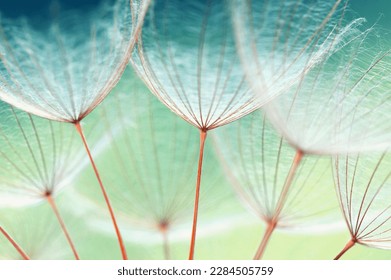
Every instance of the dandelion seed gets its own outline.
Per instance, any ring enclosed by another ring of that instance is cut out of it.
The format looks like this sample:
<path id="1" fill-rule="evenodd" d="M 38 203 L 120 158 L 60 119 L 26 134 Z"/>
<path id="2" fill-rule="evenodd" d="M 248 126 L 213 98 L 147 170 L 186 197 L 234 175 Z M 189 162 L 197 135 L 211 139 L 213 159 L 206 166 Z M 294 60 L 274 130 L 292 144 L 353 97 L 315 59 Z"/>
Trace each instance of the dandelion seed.
<path id="1" fill-rule="evenodd" d="M 234 29 L 238 52 L 247 78 L 253 88 L 255 93 L 262 100 L 266 98 L 270 100 L 284 92 L 304 74 L 315 65 L 321 62 L 337 49 L 338 41 L 343 39 L 344 34 L 338 34 L 338 27 L 345 11 L 343 1 L 339 0 L 333 1 L 265 1 L 230 1 Z"/>
<path id="2" fill-rule="evenodd" d="M 335 162 L 335 180 L 337 192 L 343 214 L 351 236 L 351 240 L 347 244 L 343 250 L 334 259 L 338 259 L 346 253 L 350 248 L 356 244 L 361 244 L 370 247 L 386 249 L 391 249 L 391 177 L 390 167 L 391 153 L 385 153 L 383 154 L 376 153 L 372 154 L 349 155 L 336 157 Z"/>
<path id="3" fill-rule="evenodd" d="M 113 7 L 107 3 L 87 14 L 79 14 L 75 11 L 61 13 L 52 22 L 48 22 L 45 28 L 34 27 L 32 20 L 12 20 L 2 19 L 2 26 L 0 39 L 2 43 L 0 48 L 1 60 L 0 98 L 5 101 L 23 110 L 36 115 L 53 120 L 74 123 L 79 122 L 93 110 L 105 97 L 118 81 L 126 66 L 144 13 L 148 2 L 118 0 Z"/>
<path id="4" fill-rule="evenodd" d="M 37 119 L 26 113 L 17 111 L 7 104 L 2 103 L 2 118 L 3 122 L 0 125 L 0 153 L 2 160 L 0 167 L 0 177 L 1 207 L 14 207 L 23 206 L 40 202 L 44 200 L 48 202 L 55 214 L 74 253 L 75 258 L 79 259 L 78 253 L 61 216 L 58 211 L 56 204 L 53 198 L 59 190 L 69 184 L 72 180 L 85 166 L 82 162 L 82 155 L 72 147 L 75 137 L 70 137 L 64 132 L 62 123 L 55 123 L 42 119 Z"/>
<path id="5" fill-rule="evenodd" d="M 25 21 L 11 21 L 3 20 L 3 27 L 0 31 L 1 46 L 0 51 L 0 99 L 30 113 L 53 120 L 74 124 L 83 142 L 107 205 L 117 235 L 123 259 L 126 259 L 126 251 L 110 202 L 89 148 L 80 123 L 106 96 L 118 82 L 129 60 L 136 39 L 142 24 L 142 21 L 150 0 L 119 0 L 112 6 L 106 4 L 89 14 L 65 13 L 61 14 L 53 23 L 49 23 L 47 28 L 39 29 L 32 27 L 32 24 Z"/>
<path id="6" fill-rule="evenodd" d="M 177 229 L 183 225 L 191 213 L 188 206 L 192 203 L 195 176 L 196 172 L 193 162 L 197 160 L 198 142 L 193 129 L 190 125 L 182 121 L 160 103 L 137 78 L 133 75 L 125 78 L 126 83 L 115 90 L 119 91 L 131 89 L 131 94 L 119 92 L 108 98 L 97 111 L 100 116 L 96 118 L 108 131 L 112 131 L 110 147 L 102 158 L 111 165 L 106 168 L 105 178 L 112 183 L 109 193 L 123 229 L 128 225 L 129 229 L 126 235 L 128 240 L 141 231 L 143 239 L 147 244 L 155 240 L 156 231 L 163 243 L 163 252 L 166 259 L 171 258 L 169 236 L 176 233 Z M 221 179 L 221 173 L 216 171 L 210 174 L 206 174 L 206 179 L 215 188 L 206 188 L 209 198 L 204 201 L 203 205 L 216 201 L 216 197 L 222 197 L 216 184 L 217 179 Z M 121 132 L 115 135 L 110 124 L 114 120 L 121 128 Z M 92 195 L 87 193 L 80 192 L 84 199 L 91 199 Z M 215 167 L 217 162 L 210 158 L 210 163 L 205 166 Z"/>
<path id="7" fill-rule="evenodd" d="M 66 186 L 72 183 L 74 179 L 85 167 L 87 163 L 84 159 L 84 154 L 79 151 L 81 147 L 78 143 L 75 134 L 68 131 L 64 124 L 52 122 L 48 120 L 42 119 L 16 109 L 5 103 L 0 103 L 1 108 L 0 139 L 0 153 L 2 160 L 0 164 L 0 189 L 2 194 L 0 199 L 2 207 L 20 207 L 27 206 L 38 203 L 46 199 L 46 195 L 56 195 Z"/>
<path id="8" fill-rule="evenodd" d="M 318 62 L 307 71 L 301 73 L 298 80 L 283 94 L 277 97 L 263 107 L 266 116 L 272 124 L 283 136 L 290 145 L 296 149 L 296 154 L 293 159 L 291 168 L 286 179 L 282 193 L 287 193 L 304 156 L 308 154 L 317 155 L 333 155 L 342 153 L 375 150 L 381 150 L 389 147 L 391 138 L 387 113 L 390 109 L 389 94 L 389 76 L 387 72 L 389 61 L 389 53 L 382 50 L 376 35 L 372 28 L 361 31 L 362 19 L 357 19 L 343 27 L 343 22 L 337 26 L 336 36 L 332 44 L 333 50 L 322 62 Z M 275 220 L 278 220 L 280 211 L 276 211 Z M 278 205 L 283 206 L 285 194 Z"/>
<path id="9" fill-rule="evenodd" d="M 223 128 L 215 133 L 214 140 L 219 157 L 236 192 L 246 206 L 268 225 L 263 239 L 253 259 L 259 259 L 263 254 L 269 239 L 276 228 L 288 230 L 314 230 L 335 224 L 338 206 L 333 194 L 328 188 L 332 183 L 331 162 L 330 158 L 306 157 L 297 168 L 294 176 L 290 173 L 292 169 L 289 158 L 294 155 L 295 151 L 285 140 L 280 137 L 266 121 L 260 112 L 256 111 L 233 124 Z M 288 179 L 292 188 L 285 189 Z"/>
<path id="10" fill-rule="evenodd" d="M 339 50 L 304 76 L 300 78 L 299 82 L 283 95 L 278 97 L 265 106 L 263 108 L 272 124 L 285 138 L 296 149 L 308 154 L 332 154 L 355 153 L 365 151 L 381 151 L 390 147 L 391 139 L 389 113 L 391 109 L 390 90 L 390 68 L 391 56 L 388 50 L 384 51 L 372 28 L 362 32 L 356 29 L 351 35 L 349 39 L 340 46 Z"/>
<path id="11" fill-rule="evenodd" d="M 14 208 L 28 206 L 44 201 L 48 202 L 57 218 L 66 237 L 74 253 L 76 259 L 79 258 L 72 240 L 58 209 L 54 198 L 65 187 L 71 185 L 75 178 L 88 164 L 82 149 L 77 140 L 77 135 L 67 129 L 67 125 L 59 122 L 52 122 L 20 111 L 5 103 L 1 102 L 0 145 L 0 155 L 2 159 L 0 163 L 0 202 L 1 208 L 8 207 Z M 97 137 L 103 138 L 94 147 L 94 151 L 99 152 L 105 148 L 103 144 L 105 137 L 99 129 L 93 128 L 88 133 L 92 140 Z M 95 135 L 90 133 L 94 130 Z"/>
<path id="12" fill-rule="evenodd" d="M 275 28 L 261 34 L 260 39 L 271 52 L 278 63 L 266 63 L 270 75 L 266 77 L 268 88 L 255 88 L 258 94 L 255 99 L 244 80 L 243 73 L 239 66 L 239 59 L 236 52 L 231 23 L 230 14 L 224 2 L 214 1 L 204 1 L 200 3 L 180 3 L 169 1 L 163 1 L 155 4 L 147 16 L 133 59 L 133 64 L 149 88 L 167 107 L 200 130 L 200 142 L 199 175 L 197 179 L 192 235 L 188 259 L 193 259 L 196 233 L 197 213 L 203 156 L 203 150 L 208 131 L 236 120 L 257 109 L 290 86 L 298 75 L 307 71 L 310 65 L 322 60 L 324 55 L 320 48 L 316 51 L 311 48 L 323 39 L 322 44 L 327 45 L 327 38 L 335 24 L 330 19 L 340 1 L 336 1 L 335 5 L 317 5 L 320 1 L 309 8 L 294 1 L 285 8 L 286 17 L 276 17 L 276 13 L 266 13 L 262 21 L 273 24 L 283 19 L 286 23 L 281 26 L 286 29 L 283 35 Z M 298 28 L 292 28 L 297 17 L 302 21 L 302 15 L 311 18 Z M 280 5 L 273 3 L 273 11 L 279 10 L 286 1 L 281 1 Z M 239 29 L 236 18 L 234 15 L 235 29 Z M 233 10 L 244 5 L 240 2 Z M 316 11 L 314 19 L 309 15 Z M 184 11 L 186 11 L 186 17 L 182 17 Z"/>
<path id="13" fill-rule="evenodd" d="M 181 1 L 156 1 L 147 14 L 141 35 L 132 58 L 133 66 L 149 88 L 168 108 L 183 119 L 200 130 L 200 141 L 195 201 L 194 206 L 193 226 L 189 254 L 189 259 L 194 259 L 194 252 L 199 199 L 205 140 L 208 131 L 229 123 L 253 111 L 261 105 L 262 101 L 257 101 L 246 84 L 235 49 L 229 14 L 223 2 L 217 1 L 194 1 L 190 3 Z"/>

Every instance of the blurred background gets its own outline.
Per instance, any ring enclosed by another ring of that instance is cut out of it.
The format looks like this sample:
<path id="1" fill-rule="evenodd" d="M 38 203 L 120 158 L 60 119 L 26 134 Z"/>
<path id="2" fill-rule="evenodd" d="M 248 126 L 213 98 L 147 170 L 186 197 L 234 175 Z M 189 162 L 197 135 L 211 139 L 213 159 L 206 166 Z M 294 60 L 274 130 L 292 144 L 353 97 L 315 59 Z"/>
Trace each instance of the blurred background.
<path id="1" fill-rule="evenodd" d="M 206 163 L 202 189 L 216 197 L 211 202 L 207 200 L 206 205 L 201 205 L 201 209 L 195 259 L 252 259 L 264 232 L 265 226 L 257 217 L 245 209 L 234 194 L 230 185 L 224 178 L 222 168 L 218 166 L 216 156 L 213 150 L 213 144 L 210 140 L 207 145 Z M 105 211 L 99 212 L 103 205 L 101 195 L 97 190 L 97 182 L 90 167 L 86 167 L 80 174 L 70 188 L 63 191 L 58 197 L 58 202 L 82 259 L 119 259 L 120 255 L 116 239 Z M 35 253 L 34 257 L 46 259 L 54 258 L 72 259 L 72 255 L 46 204 L 39 204 L 27 209 L 0 209 L 0 221 L 18 241 L 30 251 Z M 350 238 L 346 227 L 342 222 L 340 226 L 325 229 L 294 233 L 277 230 L 271 239 L 263 259 L 333 259 Z M 0 9 L 2 17 L 51 17 L 61 9 L 88 9 L 100 2 L 96 0 L 61 0 L 56 1 L 44 0 L 34 1 L 22 0 L 0 1 Z M 164 259 L 163 241 L 153 225 L 136 229 L 125 219 L 120 219 L 120 223 L 130 259 Z M 391 2 L 387 0 L 368 1 L 364 0 L 351 0 L 349 7 L 358 16 L 367 18 L 369 25 L 376 24 L 385 30 L 384 36 L 388 36 L 391 25 Z M 173 230 L 168 236 L 170 248 L 170 257 L 174 259 L 187 259 L 191 224 L 191 211 L 185 214 L 184 222 Z M 111 100 L 121 93 L 131 94 L 137 91 L 142 94 L 149 94 L 141 83 L 133 84 L 134 74 L 129 70 L 125 74 L 119 84 L 104 102 L 85 121 L 86 126 L 100 117 L 107 108 L 111 108 Z M 358 245 L 348 252 L 342 259 L 391 259 L 391 251 L 368 248 Z M 19 258 L 4 239 L 0 236 L 0 258 L 5 259 Z M 103 152 L 98 159 L 98 164 L 103 173 L 111 168 L 112 163 L 107 155 Z M 167 120 L 178 118 L 165 108 L 158 109 L 167 112 Z M 108 186 L 114 179 L 108 177 L 106 181 Z M 197 139 L 198 132 L 193 128 L 193 136 Z M 333 186 L 330 186 L 330 193 L 334 192 Z M 96 222 L 103 219 L 108 222 Z M 214 187 L 207 187 L 208 182 Z"/>

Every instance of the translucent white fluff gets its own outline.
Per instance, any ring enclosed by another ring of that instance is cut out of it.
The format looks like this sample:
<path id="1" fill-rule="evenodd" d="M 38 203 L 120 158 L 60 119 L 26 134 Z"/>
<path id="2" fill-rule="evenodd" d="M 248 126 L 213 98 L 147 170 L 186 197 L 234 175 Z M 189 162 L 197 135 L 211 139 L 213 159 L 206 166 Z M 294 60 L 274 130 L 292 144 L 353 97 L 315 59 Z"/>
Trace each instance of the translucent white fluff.
<path id="1" fill-rule="evenodd" d="M 131 93 L 118 92 L 108 97 L 105 101 L 95 112 L 101 114 L 104 118 L 99 118 L 100 124 L 110 131 L 113 123 L 121 127 L 121 131 L 110 140 L 111 145 L 102 155 L 102 161 L 97 160 L 98 165 L 104 167 L 103 180 L 110 182 L 109 194 L 119 220 L 128 233 L 123 238 L 133 241 L 137 234 L 159 238 L 151 242 L 161 242 L 161 238 L 168 235 L 170 239 L 179 231 L 188 235 L 194 200 L 194 183 L 197 172 L 197 164 L 199 144 L 196 130 L 190 125 L 180 119 L 171 112 L 135 77 L 126 77 L 124 86 L 115 90 L 126 90 Z M 226 198 L 233 194 L 224 190 L 226 186 L 216 159 L 210 156 L 212 151 L 207 145 L 208 159 L 205 163 L 203 182 L 206 188 L 202 190 L 200 207 L 214 208 L 213 213 L 202 212 L 207 221 L 215 221 L 217 214 L 221 220 L 216 202 L 222 207 Z M 100 198 L 92 191 L 86 188 L 77 190 L 82 201 L 79 205 L 92 206 L 87 211 L 92 211 L 97 218 L 97 213 L 102 213 L 103 205 Z M 98 219 L 89 219 L 92 226 L 107 233 L 107 224 Z M 111 118 L 105 118 L 106 114 L 110 114 Z"/>
<path id="2" fill-rule="evenodd" d="M 371 247 L 387 249 L 391 249 L 391 172 L 390 168 L 391 164 L 391 153 L 382 154 L 377 153 L 370 155 L 340 156 L 335 159 L 335 179 L 338 195 L 343 213 L 352 238 L 361 244 Z"/>
<path id="3" fill-rule="evenodd" d="M 261 112 L 257 111 L 228 126 L 220 129 L 214 133 L 214 140 L 221 162 L 225 168 L 226 173 L 231 182 L 233 187 L 245 206 L 266 222 L 270 222 L 276 216 L 277 206 L 295 154 L 295 150 L 275 132 L 271 125 L 267 123 Z M 343 221 L 339 217 L 338 205 L 333 188 L 331 159 L 327 157 L 322 158 L 310 156 L 304 156 L 297 170 L 277 220 L 277 226 L 288 230 L 311 231 L 321 229 L 335 229 L 330 225 L 337 226 Z"/>
<path id="4" fill-rule="evenodd" d="M 66 122 L 73 122 L 81 120 L 99 104 L 117 83 L 127 64 L 144 16 L 149 2 L 140 0 L 118 0 L 115 5 L 102 4 L 96 10 L 85 13 L 75 11 L 67 12 L 61 12 L 54 20 L 36 25 L 24 19 L 12 20 L 3 19 L 1 23 L 0 36 L 0 99 L 5 101 L 23 110 L 49 119 Z"/>
<path id="5" fill-rule="evenodd" d="M 391 144 L 391 56 L 389 51 L 383 51 L 377 36 L 371 29 L 364 32 L 357 32 L 356 36 L 340 45 L 338 52 L 330 55 L 328 59 L 312 68 L 306 75 L 301 76 L 289 90 L 275 99 L 264 107 L 267 116 L 274 126 L 287 140 L 291 145 L 305 153 L 320 154 L 327 154 L 354 153 L 373 150 L 383 150 L 389 148 Z"/>
<path id="6" fill-rule="evenodd" d="M 58 122 L 54 122 L 28 114 L 12 107 L 7 104 L 0 102 L 0 202 L 0 208 L 9 207 L 20 207 L 41 202 L 49 195 L 55 196 L 63 188 L 74 184 L 75 178 L 85 169 L 89 162 L 84 152 L 82 144 L 79 140 L 79 135 L 66 124 Z M 107 138 L 100 128 L 96 128 L 97 122 L 92 122 L 86 131 L 92 141 L 93 153 L 97 155 L 108 146 Z"/>
<path id="7" fill-rule="evenodd" d="M 233 0 L 229 1 L 230 5 L 238 52 L 247 78 L 259 100 L 270 100 L 288 90 L 299 78 L 315 65 L 321 62 L 338 49 L 339 44 L 350 32 L 356 23 L 344 25 L 342 19 L 345 7 L 341 0 L 327 1 L 318 0 L 312 1 L 279 0 L 267 1 Z"/>
<path id="8" fill-rule="evenodd" d="M 185 120 L 198 128 L 207 130 L 215 128 L 233 121 L 251 112 L 264 103 L 267 98 L 260 100 L 255 98 L 246 83 L 236 51 L 229 11 L 223 1 L 173 1 L 164 0 L 155 2 L 154 6 L 150 8 L 145 20 L 142 33 L 131 61 L 138 73 L 153 93 L 170 109 Z"/>

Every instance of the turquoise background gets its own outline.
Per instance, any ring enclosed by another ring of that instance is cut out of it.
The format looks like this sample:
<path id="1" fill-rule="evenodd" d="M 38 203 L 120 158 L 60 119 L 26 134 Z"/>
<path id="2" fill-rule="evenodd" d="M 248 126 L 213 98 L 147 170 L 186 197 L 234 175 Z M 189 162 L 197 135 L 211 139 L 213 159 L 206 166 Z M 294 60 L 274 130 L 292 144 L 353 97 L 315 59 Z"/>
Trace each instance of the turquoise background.
<path id="1" fill-rule="evenodd" d="M 213 219 L 225 219 L 228 214 L 228 221 L 224 223 L 224 228 L 197 238 L 196 259 L 251 259 L 264 233 L 264 224 L 244 209 L 234 196 L 227 182 L 223 182 L 219 187 L 221 192 L 229 197 L 222 203 L 218 203 L 212 210 L 217 212 Z M 332 259 L 343 247 L 350 238 L 346 228 L 342 228 L 337 231 L 310 233 L 292 233 L 280 231 L 276 231 L 271 240 L 265 254 L 264 259 Z M 89 218 L 78 215 L 69 208 L 78 208 L 73 202 L 72 192 L 65 191 L 59 198 L 59 206 L 64 212 L 64 217 L 68 222 L 71 233 L 79 250 L 80 256 L 84 259 L 119 259 L 120 255 L 114 234 L 106 234 L 97 230 L 84 220 Z M 386 0 L 369 1 L 361 0 L 352 0 L 350 6 L 359 16 L 367 17 L 368 25 L 376 24 L 383 30 L 382 35 L 388 42 L 390 38 L 391 18 L 391 2 Z M 41 204 L 30 209 L 17 211 L 6 209 L 0 209 L 0 219 L 7 220 L 7 224 L 22 227 L 27 225 L 24 217 L 28 211 L 29 221 L 43 219 L 49 223 L 54 223 L 49 207 L 45 204 Z M 26 247 L 33 247 L 38 243 L 43 247 L 53 246 L 54 252 L 58 248 L 68 249 L 58 230 L 54 229 L 54 233 L 60 234 L 58 247 L 54 246 L 51 238 L 55 238 L 49 234 L 47 236 L 40 232 L 34 234 L 38 226 L 30 225 L 27 229 L 19 230 L 16 226 L 9 231 Z M 126 243 L 130 259 L 163 259 L 161 242 L 157 236 L 155 242 L 145 242 L 129 241 Z M 357 244 L 342 259 L 391 259 L 391 251 L 368 248 Z M 89 166 L 74 185 L 89 194 L 92 190 L 97 191 L 97 183 Z M 188 241 L 183 238 L 179 240 L 170 239 L 172 254 L 173 259 L 187 259 Z M 4 239 L 0 236 L 0 258 L 18 258 Z M 119 86 L 110 94 L 114 94 L 128 87 L 126 79 L 123 79 Z M 20 9 L 15 6 L 2 1 L 0 9 Z M 110 163 L 100 158 L 100 168 L 103 172 Z M 60 258 L 73 258 L 69 252 L 65 252 Z M 46 248 L 48 251 L 44 258 L 49 258 L 56 254 L 51 255 L 50 248 Z M 25 6 L 19 11 L 22 13 L 29 10 L 31 6 Z M 240 216 L 240 222 L 235 218 L 229 219 L 234 213 Z M 84 121 L 89 123 L 95 116 L 93 114 Z M 46 242 L 37 242 L 37 239 L 47 238 Z M 209 154 L 205 157 L 209 160 L 215 155 Z M 97 193 L 95 199 L 99 200 L 100 193 Z M 211 149 L 211 141 L 206 144 Z M 20 14 L 12 11 L 8 14 Z M 204 227 L 201 220 L 200 228 Z M 37 6 L 37 10 L 42 9 Z"/>

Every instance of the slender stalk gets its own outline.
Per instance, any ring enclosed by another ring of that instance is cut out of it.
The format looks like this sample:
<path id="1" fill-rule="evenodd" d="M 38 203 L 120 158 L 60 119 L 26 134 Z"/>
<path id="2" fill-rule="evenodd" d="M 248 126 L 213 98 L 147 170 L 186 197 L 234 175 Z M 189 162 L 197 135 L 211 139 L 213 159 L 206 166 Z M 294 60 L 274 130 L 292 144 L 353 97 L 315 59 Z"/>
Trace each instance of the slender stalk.
<path id="1" fill-rule="evenodd" d="M 340 258 L 341 257 L 350 249 L 355 245 L 357 241 L 354 239 L 350 239 L 352 240 L 349 240 L 345 246 L 341 251 L 334 259 L 335 260 L 339 260 Z"/>
<path id="2" fill-rule="evenodd" d="M 196 236 L 197 222 L 198 214 L 198 210 L 200 191 L 201 178 L 202 172 L 202 168 L 204 149 L 205 142 L 207 135 L 207 131 L 205 130 L 200 130 L 200 143 L 199 156 L 198 167 L 197 178 L 196 187 L 195 200 L 194 207 L 193 222 L 191 240 L 190 245 L 189 256 L 188 260 L 193 260 L 194 258 L 194 252 Z"/>
<path id="3" fill-rule="evenodd" d="M 0 231 L 8 240 L 18 252 L 24 260 L 30 260 L 29 256 L 25 253 L 23 249 L 19 246 L 13 238 L 0 226 Z"/>
<path id="4" fill-rule="evenodd" d="M 79 256 L 77 252 L 74 244 L 67 229 L 63 219 L 62 218 L 59 212 L 56 204 L 52 196 L 52 195 L 49 194 L 45 196 L 54 213 L 57 219 L 66 238 L 70 246 L 76 260 L 80 260 Z"/>
<path id="5" fill-rule="evenodd" d="M 261 259 L 263 255 L 270 238 L 275 229 L 277 225 L 277 223 L 273 221 L 269 221 L 265 232 L 261 242 L 253 259 L 255 260 L 259 260 Z"/>
<path id="6" fill-rule="evenodd" d="M 123 259 L 127 261 L 127 255 L 125 246 L 118 226 L 111 203 L 108 196 L 102 181 L 100 175 L 90 151 L 89 147 L 82 129 L 80 122 L 75 122 L 74 124 L 77 131 L 80 135 L 85 148 L 87 153 L 93 169 L 99 184 L 106 203 L 108 209 L 110 214 L 113 225 L 114 226 Z"/>
<path id="7" fill-rule="evenodd" d="M 292 183 L 297 170 L 299 166 L 304 155 L 303 151 L 297 150 L 296 149 L 296 153 L 286 179 L 278 201 L 277 202 L 274 215 L 273 220 L 277 221 L 285 203 L 288 193 Z"/>
<path id="8" fill-rule="evenodd" d="M 266 231 L 255 255 L 253 259 L 260 259 L 263 255 L 272 234 L 274 230 L 277 225 L 278 220 L 285 203 L 288 193 L 293 181 L 294 177 L 304 155 L 303 151 L 297 150 L 291 166 L 289 172 L 287 176 L 282 190 L 276 205 L 275 211 L 273 216 L 269 222 Z"/>

